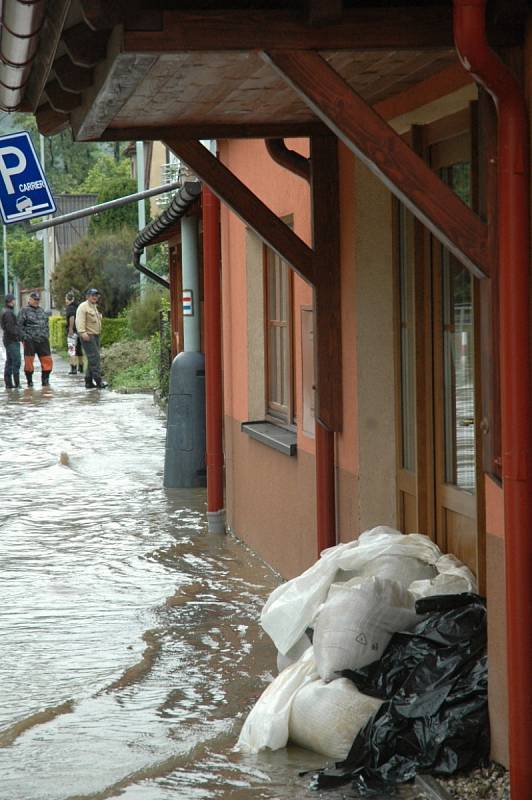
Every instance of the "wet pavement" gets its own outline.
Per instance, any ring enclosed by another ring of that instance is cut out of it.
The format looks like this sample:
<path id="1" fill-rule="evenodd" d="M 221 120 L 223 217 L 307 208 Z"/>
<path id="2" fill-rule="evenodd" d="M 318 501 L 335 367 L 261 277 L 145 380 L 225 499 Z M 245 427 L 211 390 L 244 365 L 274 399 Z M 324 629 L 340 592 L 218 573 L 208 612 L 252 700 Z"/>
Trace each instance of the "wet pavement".
<path id="1" fill-rule="evenodd" d="M 163 415 L 149 396 L 85 390 L 82 378 L 68 376 L 66 363 L 57 358 L 49 389 L 41 389 L 38 373 L 34 390 L 0 390 L 0 473 L 3 501 L 0 510 L 0 785 L 1 800 L 94 800 L 119 797 L 128 800 L 289 798 L 293 800 L 349 797 L 349 792 L 313 792 L 299 770 L 322 766 L 324 758 L 295 748 L 248 757 L 233 751 L 245 714 L 275 672 L 274 647 L 256 624 L 261 606 L 279 579 L 234 538 L 206 532 L 204 491 L 165 491 L 162 487 L 165 430 Z M 410 790 L 403 797 L 419 797 Z"/>

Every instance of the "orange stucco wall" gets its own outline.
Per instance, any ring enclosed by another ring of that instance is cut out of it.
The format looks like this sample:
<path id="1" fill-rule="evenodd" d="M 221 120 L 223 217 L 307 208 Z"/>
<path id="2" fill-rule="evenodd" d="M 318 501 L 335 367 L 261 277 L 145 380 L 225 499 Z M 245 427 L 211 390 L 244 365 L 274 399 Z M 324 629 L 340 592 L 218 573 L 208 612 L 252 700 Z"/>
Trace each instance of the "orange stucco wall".
<path id="1" fill-rule="evenodd" d="M 293 343 L 295 408 L 298 456 L 288 464 L 287 457 L 248 439 L 239 429 L 239 424 L 249 418 L 248 397 L 248 340 L 246 261 L 246 227 L 232 212 L 222 205 L 222 246 L 224 397 L 226 420 L 226 449 L 229 459 L 227 468 L 229 523 L 235 532 L 285 575 L 294 574 L 313 562 L 316 558 L 315 511 L 314 438 L 302 431 L 302 350 L 300 320 L 301 307 L 312 306 L 313 289 L 295 274 L 293 278 Z M 307 182 L 276 164 L 270 157 L 262 141 L 222 142 L 220 150 L 220 159 L 279 216 L 292 218 L 294 232 L 311 245 L 310 191 Z M 350 300 L 354 270 L 353 227 L 353 157 L 342 146 L 340 154 L 342 217 L 341 223 L 346 232 L 342 239 L 342 282 L 347 301 L 342 306 L 342 340 L 353 343 L 354 337 L 354 305 Z M 349 516 L 351 507 L 349 484 L 354 482 L 356 464 L 354 376 L 355 348 L 346 347 L 343 356 L 345 426 L 338 438 L 338 471 L 339 493 L 345 486 L 342 516 Z M 287 140 L 288 147 L 308 156 L 308 143 L 303 140 Z M 286 548 L 287 535 L 292 542 L 290 558 L 277 559 L 275 553 Z M 272 513 L 271 486 L 277 507 L 286 510 L 284 514 Z M 275 519 L 275 526 L 268 526 L 268 518 Z"/>

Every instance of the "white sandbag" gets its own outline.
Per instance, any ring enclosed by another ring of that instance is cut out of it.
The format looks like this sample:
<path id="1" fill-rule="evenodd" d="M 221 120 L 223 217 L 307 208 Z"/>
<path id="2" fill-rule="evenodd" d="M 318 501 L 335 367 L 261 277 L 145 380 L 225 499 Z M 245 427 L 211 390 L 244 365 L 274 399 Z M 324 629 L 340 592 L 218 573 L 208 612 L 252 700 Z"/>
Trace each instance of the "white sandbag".
<path id="1" fill-rule="evenodd" d="M 276 588 L 270 595 L 261 613 L 261 624 L 282 654 L 286 654 L 311 624 L 320 605 L 325 601 L 331 584 L 341 578 L 342 572 L 348 577 L 361 574 L 362 570 L 368 569 L 371 573 L 371 561 L 386 556 L 397 556 L 416 559 L 424 564 L 433 565 L 441 555 L 439 548 L 427 537 L 420 534 L 405 535 L 385 526 L 379 526 L 363 533 L 356 541 L 325 549 L 315 564 L 300 575 Z"/>
<path id="2" fill-rule="evenodd" d="M 358 578 L 346 584 L 336 584 L 332 586 L 327 600 L 321 608 L 314 625 L 313 647 L 317 670 L 321 678 L 328 682 L 338 677 L 338 672 L 345 669 L 355 669 L 368 665 L 381 657 L 394 632 L 411 629 L 421 618 L 415 613 L 413 596 L 397 582 L 375 577 L 362 579 Z"/>
<path id="3" fill-rule="evenodd" d="M 410 585 L 409 590 L 416 600 L 425 597 L 443 594 L 460 594 L 466 592 L 477 592 L 477 583 L 475 577 L 468 567 L 461 562 L 453 554 L 445 554 L 436 562 L 435 566 L 438 574 L 432 580 L 416 580 Z"/>
<path id="4" fill-rule="evenodd" d="M 243 726 L 237 743 L 236 748 L 245 752 L 256 753 L 266 748 L 275 750 L 286 746 L 288 739 L 288 728 L 291 705 L 294 697 L 303 684 L 318 677 L 311 647 L 307 649 L 299 661 L 283 670 L 265 690 L 251 710 Z"/>
<path id="5" fill-rule="evenodd" d="M 346 757 L 357 734 L 382 704 L 382 700 L 363 695 L 349 679 L 341 678 L 328 683 L 318 680 L 307 683 L 298 690 L 292 703 L 289 722 L 289 740 L 299 746 L 341 761 Z"/>
<path id="6" fill-rule="evenodd" d="M 305 633 L 293 646 L 286 654 L 278 652 L 277 657 L 277 668 L 279 673 L 295 662 L 298 661 L 303 654 L 312 644 L 309 636 Z"/>
<path id="7" fill-rule="evenodd" d="M 375 576 L 385 579 L 393 580 L 399 583 L 403 588 L 408 589 L 412 582 L 420 580 L 429 580 L 433 578 L 437 575 L 436 567 L 415 557 L 395 554 L 387 554 L 382 556 L 378 556 L 367 563 L 360 572 L 360 576 L 365 577 Z"/>

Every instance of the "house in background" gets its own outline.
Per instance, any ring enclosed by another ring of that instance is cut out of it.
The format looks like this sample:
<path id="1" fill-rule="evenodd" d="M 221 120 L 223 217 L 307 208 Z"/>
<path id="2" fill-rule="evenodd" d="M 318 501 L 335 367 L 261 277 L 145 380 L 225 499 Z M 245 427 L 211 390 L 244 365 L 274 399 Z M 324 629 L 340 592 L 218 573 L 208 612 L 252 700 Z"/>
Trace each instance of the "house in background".
<path id="1" fill-rule="evenodd" d="M 180 10 L 107 8 L 103 3 L 73 3 L 60 24 L 45 15 L 35 63 L 17 98 L 35 112 L 40 131 L 47 136 L 69 126 L 78 139 L 162 141 L 203 180 L 204 328 L 207 374 L 207 464 L 209 485 L 224 485 L 228 527 L 288 578 L 308 566 L 325 546 L 350 539 L 379 522 L 426 533 L 473 568 L 488 602 L 492 756 L 511 766 L 512 800 L 528 800 L 532 776 L 528 751 L 531 734 L 532 580 L 532 439 L 530 419 L 529 184 L 528 150 L 532 83 L 532 15 L 522 0 L 489 3 L 486 25 L 482 0 L 426 3 L 337 3 L 312 0 L 282 7 L 256 2 L 233 8 L 231 2 L 180 5 Z M 217 158 L 202 147 L 201 139 L 218 140 Z M 223 417 L 225 472 L 217 446 Z M 208 510 L 217 513 L 225 501 L 219 490 Z M 169 251 L 179 267 L 177 238 Z M 223 407 L 220 361 L 223 350 Z M 212 193 L 224 202 L 220 213 Z"/>

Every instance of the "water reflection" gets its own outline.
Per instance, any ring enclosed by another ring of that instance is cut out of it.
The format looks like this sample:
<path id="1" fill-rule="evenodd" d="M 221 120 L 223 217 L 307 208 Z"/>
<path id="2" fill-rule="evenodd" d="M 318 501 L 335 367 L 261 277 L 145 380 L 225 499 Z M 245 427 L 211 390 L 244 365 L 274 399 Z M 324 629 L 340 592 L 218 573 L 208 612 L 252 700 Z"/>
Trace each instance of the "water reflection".
<path id="1" fill-rule="evenodd" d="M 297 770 L 322 765 L 323 758 L 295 749 L 246 758 L 232 751 L 244 715 L 269 678 L 275 661 L 272 646 L 257 627 L 258 611 L 277 580 L 261 562 L 231 538 L 208 535 L 204 522 L 205 501 L 203 491 L 164 492 L 161 486 L 164 439 L 163 418 L 149 397 L 85 391 L 82 380 L 66 377 L 67 365 L 58 363 L 49 390 L 1 392 L 0 469 L 4 501 L 0 509 L 1 541 L 0 635 L 1 641 L 0 773 L 2 777 L 2 800 L 83 800 L 119 797 L 129 800 L 162 800 L 166 798 L 316 798 Z M 344 794 L 332 792 L 323 796 L 338 798 Z"/>

